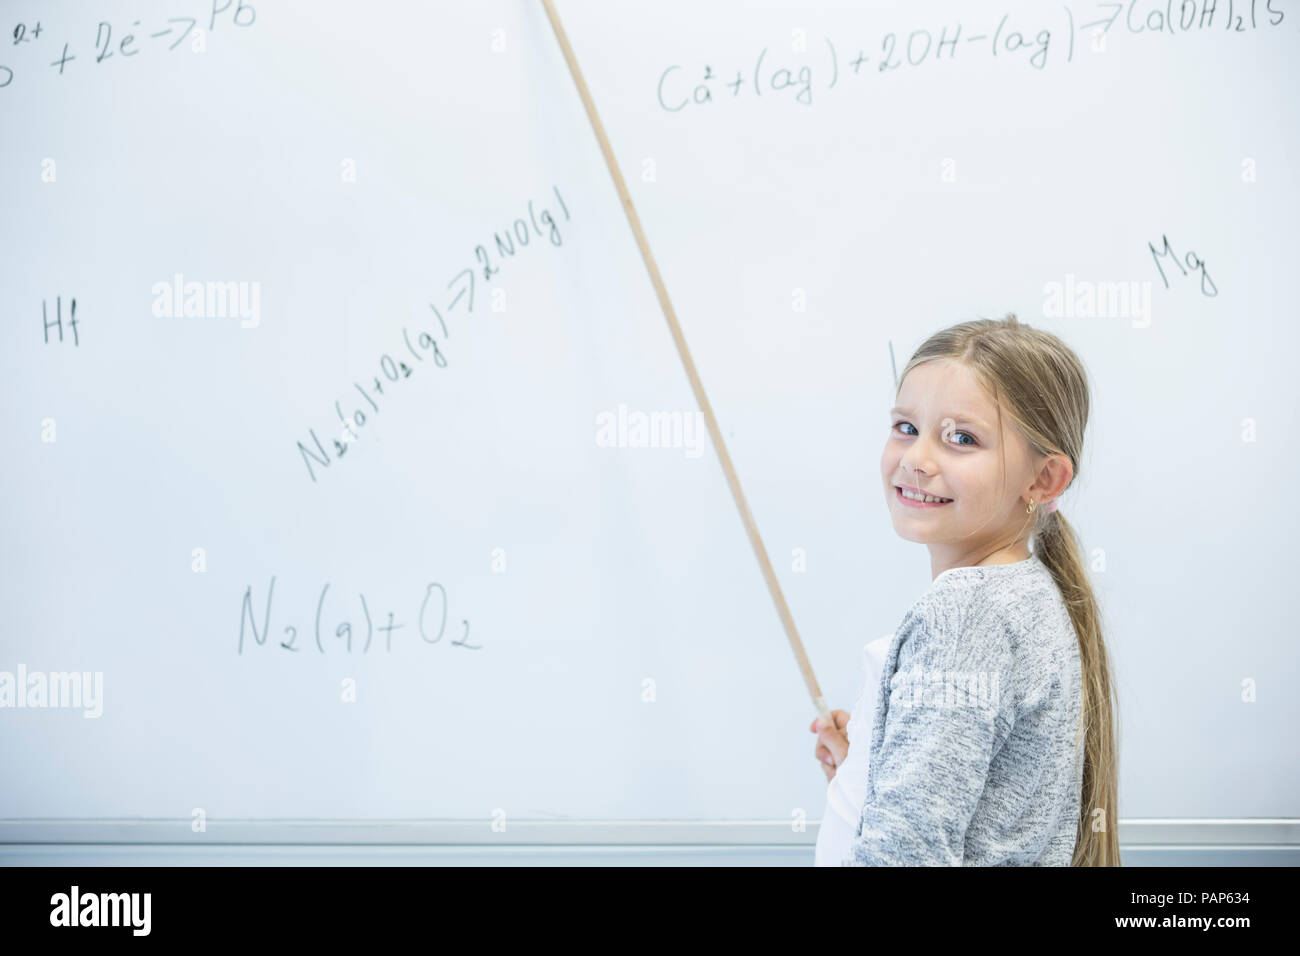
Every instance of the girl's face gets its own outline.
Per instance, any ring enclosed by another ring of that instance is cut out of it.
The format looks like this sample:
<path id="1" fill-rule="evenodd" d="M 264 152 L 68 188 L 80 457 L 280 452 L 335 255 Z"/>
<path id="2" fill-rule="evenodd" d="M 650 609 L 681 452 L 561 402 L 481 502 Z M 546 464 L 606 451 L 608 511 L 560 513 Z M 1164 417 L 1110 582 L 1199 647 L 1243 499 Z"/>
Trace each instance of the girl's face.
<path id="1" fill-rule="evenodd" d="M 930 546 L 933 564 L 938 570 L 980 562 L 994 552 L 1005 551 L 1014 559 L 1028 556 L 1027 535 L 1033 521 L 1026 511 L 1030 495 L 1040 504 L 1049 490 L 1035 482 L 1035 461 L 1027 442 L 1008 419 L 999 434 L 996 407 L 967 367 L 950 359 L 926 361 L 907 374 L 889 420 L 890 430 L 880 462 L 884 489 L 894 529 L 902 538 Z M 902 490 L 945 499 L 944 503 L 933 504 L 904 498 Z M 1003 453 L 1006 461 L 1005 488 L 1001 474 Z M 1046 471 L 1039 479 L 1052 484 Z"/>

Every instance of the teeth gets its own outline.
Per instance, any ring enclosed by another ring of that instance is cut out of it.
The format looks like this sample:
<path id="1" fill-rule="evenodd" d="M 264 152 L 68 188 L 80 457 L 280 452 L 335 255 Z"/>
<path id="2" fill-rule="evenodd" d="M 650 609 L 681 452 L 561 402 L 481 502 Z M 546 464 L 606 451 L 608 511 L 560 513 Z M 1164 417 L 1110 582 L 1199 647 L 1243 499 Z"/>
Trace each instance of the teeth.
<path id="1" fill-rule="evenodd" d="M 952 500 L 932 496 L 916 494 L 906 489 L 900 489 L 903 496 L 909 499 L 926 502 L 946 502 Z"/>

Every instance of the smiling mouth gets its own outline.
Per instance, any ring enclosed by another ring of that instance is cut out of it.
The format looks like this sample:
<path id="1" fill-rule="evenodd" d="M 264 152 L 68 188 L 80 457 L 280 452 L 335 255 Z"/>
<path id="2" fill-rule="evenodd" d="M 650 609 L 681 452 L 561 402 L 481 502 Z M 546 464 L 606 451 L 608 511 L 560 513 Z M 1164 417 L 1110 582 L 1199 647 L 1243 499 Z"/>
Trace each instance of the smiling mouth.
<path id="1" fill-rule="evenodd" d="M 894 485 L 897 500 L 906 506 L 921 508 L 930 508 L 941 507 L 953 501 L 953 499 L 941 498 L 937 496 L 911 497 L 905 495 L 902 488 Z"/>

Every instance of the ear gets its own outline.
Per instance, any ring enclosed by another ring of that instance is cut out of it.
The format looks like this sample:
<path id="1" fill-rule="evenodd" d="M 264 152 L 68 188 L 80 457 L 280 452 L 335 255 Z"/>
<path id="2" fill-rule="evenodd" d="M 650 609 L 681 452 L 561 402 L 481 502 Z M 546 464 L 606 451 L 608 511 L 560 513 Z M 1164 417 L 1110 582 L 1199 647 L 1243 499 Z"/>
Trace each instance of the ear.
<path id="1" fill-rule="evenodd" d="M 1073 477 L 1073 467 L 1068 457 L 1062 454 L 1043 457 L 1034 482 L 1029 491 L 1029 495 L 1039 504 L 1046 504 L 1056 499 L 1069 485 Z"/>

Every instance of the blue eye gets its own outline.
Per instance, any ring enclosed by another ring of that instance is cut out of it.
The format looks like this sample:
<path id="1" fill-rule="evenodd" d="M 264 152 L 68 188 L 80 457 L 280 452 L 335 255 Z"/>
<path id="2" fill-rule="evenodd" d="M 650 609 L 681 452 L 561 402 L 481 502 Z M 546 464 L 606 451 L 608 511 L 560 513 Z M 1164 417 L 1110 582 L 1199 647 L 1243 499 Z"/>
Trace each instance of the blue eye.
<path id="1" fill-rule="evenodd" d="M 954 431 L 954 435 L 963 435 L 971 439 L 970 443 L 961 442 L 957 443 L 965 447 L 969 447 L 973 445 L 978 444 L 973 435 L 963 431 Z M 904 421 L 894 422 L 894 429 L 904 425 L 915 430 L 908 422 Z"/>

